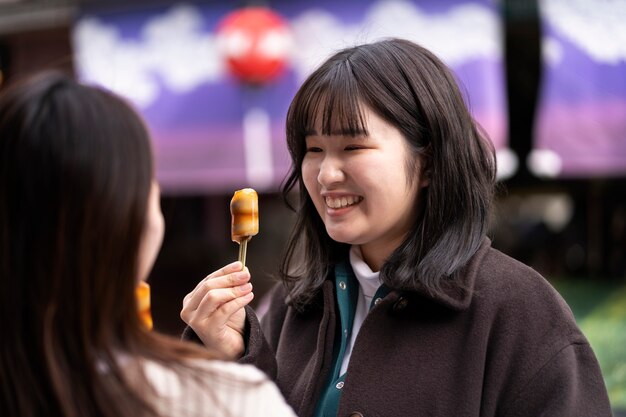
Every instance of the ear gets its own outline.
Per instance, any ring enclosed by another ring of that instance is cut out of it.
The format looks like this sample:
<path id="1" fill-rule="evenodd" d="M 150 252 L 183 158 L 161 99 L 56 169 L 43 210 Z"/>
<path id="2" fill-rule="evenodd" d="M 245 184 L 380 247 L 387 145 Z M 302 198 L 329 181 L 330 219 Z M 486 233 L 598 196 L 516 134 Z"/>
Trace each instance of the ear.
<path id="1" fill-rule="evenodd" d="M 431 173 L 431 158 L 427 156 L 421 158 L 420 161 L 419 185 L 419 188 L 423 188 L 428 187 L 430 183 Z"/>

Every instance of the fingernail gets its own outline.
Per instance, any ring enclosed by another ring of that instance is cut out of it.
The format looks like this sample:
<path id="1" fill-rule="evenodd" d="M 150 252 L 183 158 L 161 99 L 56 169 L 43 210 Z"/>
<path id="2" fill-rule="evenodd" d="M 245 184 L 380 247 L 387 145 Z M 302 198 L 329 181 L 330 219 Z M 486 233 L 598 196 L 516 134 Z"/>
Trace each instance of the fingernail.
<path id="1" fill-rule="evenodd" d="M 246 284 L 239 286 L 238 288 L 241 292 L 245 292 L 251 290 L 252 286 L 250 283 L 246 283 Z"/>
<path id="2" fill-rule="evenodd" d="M 240 261 L 235 261 L 227 266 L 228 269 L 235 270 L 240 270 L 242 269 L 242 265 Z"/>
<path id="3" fill-rule="evenodd" d="M 246 272 L 237 272 L 235 276 L 237 280 L 243 280 L 249 278 L 249 274 Z"/>

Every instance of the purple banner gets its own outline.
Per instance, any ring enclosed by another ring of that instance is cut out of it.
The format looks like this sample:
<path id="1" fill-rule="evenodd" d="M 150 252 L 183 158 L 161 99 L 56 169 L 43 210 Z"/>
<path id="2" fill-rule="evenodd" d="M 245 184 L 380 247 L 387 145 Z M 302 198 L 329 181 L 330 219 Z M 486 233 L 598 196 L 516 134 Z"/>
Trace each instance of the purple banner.
<path id="1" fill-rule="evenodd" d="M 540 4 L 543 23 L 544 74 L 536 128 L 534 149 L 529 158 L 529 168 L 539 176 L 567 177 L 588 177 L 623 176 L 626 171 L 626 1 L 541 0 Z"/>
<path id="2" fill-rule="evenodd" d="M 284 139 L 284 120 L 288 106 L 299 85 L 310 72 L 333 52 L 343 47 L 391 36 L 411 39 L 434 51 L 454 70 L 465 91 L 472 113 L 489 134 L 497 149 L 505 149 L 506 115 L 499 14 L 492 0 L 465 1 L 459 0 L 401 1 L 397 0 L 355 1 L 327 1 L 273 1 L 269 6 L 287 20 L 291 35 L 291 47 L 287 56 L 287 70 L 281 78 L 264 86 L 254 88 L 241 85 L 227 72 L 216 37 L 216 26 L 224 16 L 236 9 L 229 2 L 194 5 L 183 4 L 170 7 L 120 12 L 83 10 L 75 25 L 73 35 L 78 75 L 85 81 L 105 86 L 131 100 L 144 117 L 153 135 L 158 179 L 166 194 L 229 192 L 236 188 L 251 186 L 261 191 L 276 191 L 290 166 Z"/>

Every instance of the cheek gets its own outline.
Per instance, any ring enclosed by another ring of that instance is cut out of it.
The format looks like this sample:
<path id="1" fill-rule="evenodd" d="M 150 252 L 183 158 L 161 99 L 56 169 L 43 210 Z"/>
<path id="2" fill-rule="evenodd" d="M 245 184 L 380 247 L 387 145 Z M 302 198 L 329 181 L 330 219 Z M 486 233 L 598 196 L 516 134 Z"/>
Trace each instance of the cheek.
<path id="1" fill-rule="evenodd" d="M 152 221 L 153 239 L 155 242 L 155 246 L 160 247 L 164 236 L 165 227 L 164 218 L 162 213 L 159 209 L 157 214 L 155 214 Z"/>
<path id="2" fill-rule="evenodd" d="M 312 164 L 302 164 L 302 177 L 303 181 L 306 191 L 316 210 L 320 217 L 324 218 L 324 203 L 322 198 L 318 191 L 317 171 L 315 167 L 312 166 Z"/>
<path id="3" fill-rule="evenodd" d="M 144 232 L 144 238 L 145 254 L 149 259 L 155 257 L 159 250 L 163 240 L 165 227 L 164 224 L 164 219 L 160 210 L 151 213 Z"/>
<path id="4" fill-rule="evenodd" d="M 315 191 L 317 187 L 317 175 L 315 167 L 311 164 L 304 161 L 301 167 L 301 173 L 303 182 L 307 191 L 311 196 L 315 195 Z"/>
<path id="5" fill-rule="evenodd" d="M 160 208 L 158 188 L 153 186 L 149 200 L 146 221 L 142 235 L 142 239 L 140 247 L 139 258 L 139 279 L 146 279 L 155 261 L 160 249 L 163 240 L 165 228 L 165 224 L 162 212 Z"/>

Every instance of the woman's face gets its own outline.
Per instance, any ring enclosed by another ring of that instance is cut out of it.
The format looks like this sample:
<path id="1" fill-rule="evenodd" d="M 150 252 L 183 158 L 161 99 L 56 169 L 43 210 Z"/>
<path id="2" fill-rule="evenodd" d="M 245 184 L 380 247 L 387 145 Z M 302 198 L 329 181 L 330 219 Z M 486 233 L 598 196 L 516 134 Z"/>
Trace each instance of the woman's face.
<path id="1" fill-rule="evenodd" d="M 159 252 L 162 243 L 164 232 L 164 221 L 160 206 L 160 190 L 157 182 L 153 180 L 150 192 L 147 208 L 146 223 L 144 227 L 139 255 L 139 280 L 146 280 Z"/>
<path id="2" fill-rule="evenodd" d="M 418 172 L 407 173 L 407 163 L 412 156 L 407 141 L 398 129 L 386 122 L 365 106 L 363 114 L 369 134 L 354 137 L 339 135 L 322 136 L 317 133 L 322 131 L 319 125 L 313 134 L 306 137 L 306 153 L 302 163 L 302 173 L 305 186 L 331 238 L 336 241 L 360 246 L 365 260 L 373 271 L 379 270 L 385 260 L 404 240 L 417 216 L 417 195 L 420 188 L 428 184 L 421 174 L 421 162 L 417 161 Z"/>

